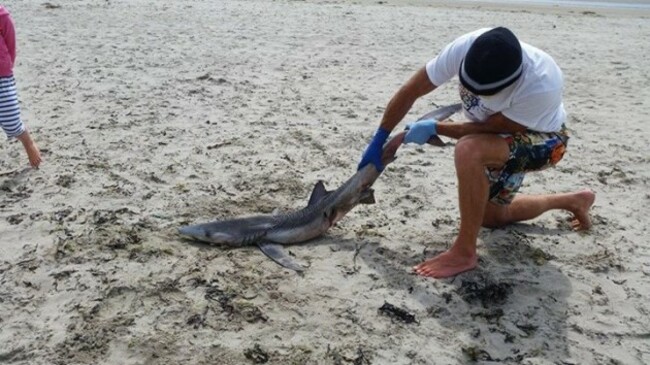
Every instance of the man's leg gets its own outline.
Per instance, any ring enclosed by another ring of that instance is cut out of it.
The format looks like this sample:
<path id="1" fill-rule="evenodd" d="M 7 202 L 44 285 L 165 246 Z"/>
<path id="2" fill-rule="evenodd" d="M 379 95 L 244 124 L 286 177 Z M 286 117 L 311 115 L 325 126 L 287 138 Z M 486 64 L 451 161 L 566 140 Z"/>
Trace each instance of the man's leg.
<path id="1" fill-rule="evenodd" d="M 584 230 L 589 229 L 591 225 L 591 221 L 588 213 L 595 200 L 595 194 L 590 190 L 586 189 L 584 190 L 568 193 L 540 195 L 525 195 L 521 194 L 517 195 L 509 205 L 498 205 L 491 202 L 487 204 L 483 221 L 483 226 L 490 228 L 494 228 L 501 227 L 508 224 L 533 219 L 550 210 L 557 209 L 567 210 L 573 214 L 571 225 L 574 230 Z"/>
<path id="2" fill-rule="evenodd" d="M 458 236 L 450 249 L 414 267 L 414 271 L 421 275 L 439 278 L 453 276 L 462 272 L 473 269 L 477 265 L 476 244 L 478 234 L 482 224 L 489 195 L 489 182 L 485 172 L 486 167 L 501 168 L 509 157 L 509 146 L 503 138 L 497 135 L 482 134 L 465 137 L 457 142 L 455 152 L 455 163 L 458 181 L 459 206 L 461 223 Z"/>

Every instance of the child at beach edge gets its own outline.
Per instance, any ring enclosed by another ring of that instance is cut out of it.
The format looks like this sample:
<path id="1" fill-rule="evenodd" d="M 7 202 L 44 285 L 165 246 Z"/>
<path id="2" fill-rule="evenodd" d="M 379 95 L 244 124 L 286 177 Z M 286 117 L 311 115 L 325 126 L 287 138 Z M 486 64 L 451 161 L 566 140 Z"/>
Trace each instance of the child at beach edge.
<path id="1" fill-rule="evenodd" d="M 14 23 L 9 12 L 4 6 L 0 5 L 0 125 L 8 138 L 16 138 L 22 143 L 32 167 L 38 168 L 42 160 L 39 149 L 32 139 L 30 133 L 26 128 L 20 117 L 20 107 L 18 101 L 16 82 L 13 73 L 13 68 L 16 56 L 16 45 Z"/>

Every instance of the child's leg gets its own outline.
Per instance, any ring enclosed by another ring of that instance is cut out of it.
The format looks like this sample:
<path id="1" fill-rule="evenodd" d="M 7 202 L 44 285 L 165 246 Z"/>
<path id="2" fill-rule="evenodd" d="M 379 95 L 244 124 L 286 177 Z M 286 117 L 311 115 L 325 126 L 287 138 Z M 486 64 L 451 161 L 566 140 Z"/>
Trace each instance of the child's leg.
<path id="1" fill-rule="evenodd" d="M 20 117 L 20 109 L 18 101 L 17 91 L 15 81 L 13 76 L 0 77 L 0 125 L 9 138 L 16 137 L 21 141 L 27 153 L 31 166 L 37 168 L 41 162 L 41 157 L 39 149 L 33 141 L 29 133 L 26 129 Z"/>

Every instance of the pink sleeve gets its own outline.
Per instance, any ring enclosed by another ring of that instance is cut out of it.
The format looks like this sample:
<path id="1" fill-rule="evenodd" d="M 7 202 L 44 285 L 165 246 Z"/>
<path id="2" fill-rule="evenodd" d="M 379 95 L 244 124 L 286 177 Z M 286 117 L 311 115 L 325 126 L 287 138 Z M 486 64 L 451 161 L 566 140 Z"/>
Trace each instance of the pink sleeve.
<path id="1" fill-rule="evenodd" d="M 16 47 L 15 30 L 13 21 L 9 15 L 0 17 L 0 29 L 2 29 L 2 35 L 8 51 L 10 55 L 12 63 L 13 64 L 15 63 L 16 53 Z"/>

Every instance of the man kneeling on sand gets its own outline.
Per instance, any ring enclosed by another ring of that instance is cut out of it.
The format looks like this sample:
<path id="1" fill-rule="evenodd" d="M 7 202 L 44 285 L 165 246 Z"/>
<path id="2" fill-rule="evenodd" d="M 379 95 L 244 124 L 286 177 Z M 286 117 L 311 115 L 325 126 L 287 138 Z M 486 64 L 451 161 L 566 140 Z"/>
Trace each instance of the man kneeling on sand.
<path id="1" fill-rule="evenodd" d="M 450 249 L 414 267 L 414 271 L 420 275 L 440 278 L 453 276 L 476 267 L 478 262 L 476 247 L 480 227 L 499 227 L 512 223 L 532 219 L 551 209 L 565 209 L 573 214 L 572 227 L 577 230 L 589 229 L 591 224 L 588 212 L 595 199 L 595 194 L 588 189 L 569 193 L 541 195 L 516 195 L 527 172 L 537 171 L 556 165 L 563 157 L 569 138 L 565 124 L 566 114 L 562 101 L 563 80 L 561 71 L 550 55 L 521 41 L 507 28 L 499 27 L 492 29 L 481 29 L 461 36 L 446 46 L 438 55 L 419 70 L 398 90 L 387 105 L 380 125 L 364 153 L 358 167 L 373 163 L 381 172 L 381 149 L 390 133 L 406 114 L 416 100 L 458 75 L 460 80 L 459 91 L 465 115 L 470 121 L 463 123 L 440 122 L 434 119 L 421 120 L 409 125 L 404 143 L 424 144 L 433 136 L 440 135 L 458 139 L 455 148 L 455 167 L 457 172 L 460 216 L 460 227 L 458 236 Z"/>

